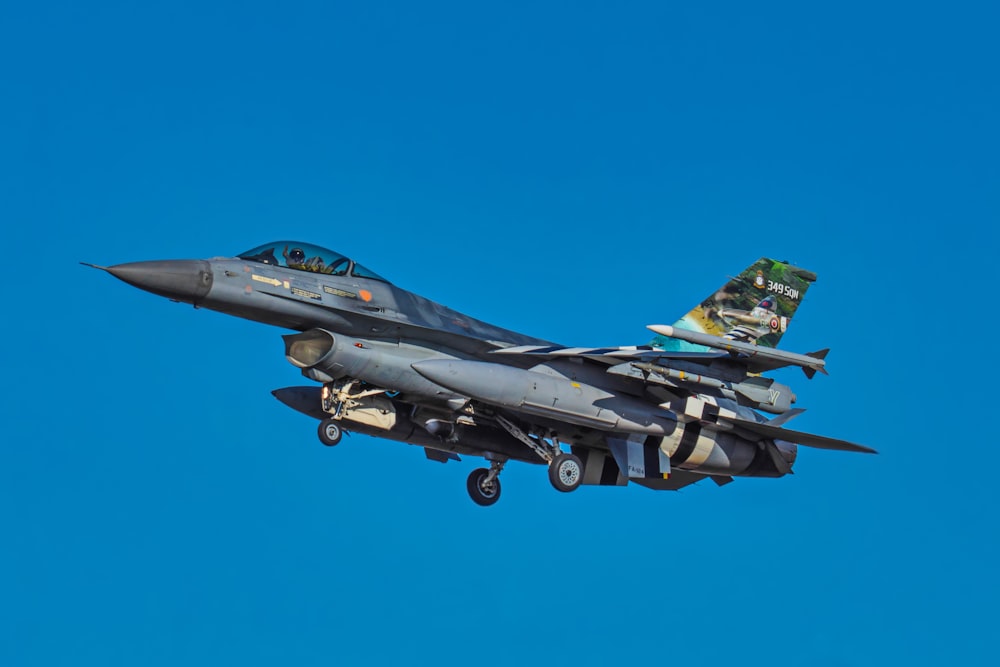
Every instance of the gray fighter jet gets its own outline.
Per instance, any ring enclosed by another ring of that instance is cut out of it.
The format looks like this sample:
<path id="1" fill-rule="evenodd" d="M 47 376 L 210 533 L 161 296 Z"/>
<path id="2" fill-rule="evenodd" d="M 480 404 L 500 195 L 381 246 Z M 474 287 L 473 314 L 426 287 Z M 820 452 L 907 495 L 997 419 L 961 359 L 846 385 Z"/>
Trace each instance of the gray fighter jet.
<path id="1" fill-rule="evenodd" d="M 273 394 L 285 404 L 320 421 L 319 438 L 326 446 L 338 445 L 345 430 L 422 446 L 432 461 L 459 460 L 459 454 L 484 457 L 490 466 L 474 470 L 467 479 L 468 494 L 479 505 L 493 505 L 500 496 L 499 474 L 509 460 L 546 465 L 552 486 L 567 493 L 583 484 L 620 486 L 632 482 L 654 489 L 674 490 L 709 477 L 721 486 L 738 477 L 779 477 L 791 472 L 799 445 L 873 454 L 867 446 L 787 429 L 784 423 L 801 413 L 790 388 L 762 374 L 786 366 L 800 366 L 808 377 L 825 370 L 826 350 L 801 355 L 774 349 L 816 274 L 762 257 L 672 325 L 650 325 L 657 335 L 648 345 L 606 348 L 568 348 L 487 324 L 402 289 L 349 258 L 315 245 L 279 240 L 229 258 L 135 262 L 99 268 L 132 285 L 170 299 L 299 332 L 284 336 L 286 358 L 315 384 L 274 390 Z"/>

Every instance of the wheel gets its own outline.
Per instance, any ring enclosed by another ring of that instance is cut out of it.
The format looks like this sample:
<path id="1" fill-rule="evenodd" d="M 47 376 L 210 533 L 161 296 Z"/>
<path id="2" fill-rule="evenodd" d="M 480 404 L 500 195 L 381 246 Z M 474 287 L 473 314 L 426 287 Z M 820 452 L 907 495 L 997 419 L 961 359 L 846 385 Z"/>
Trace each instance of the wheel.
<path id="1" fill-rule="evenodd" d="M 557 455 L 549 467 L 549 475 L 550 481 L 555 488 L 562 492 L 570 492 L 581 486 L 583 475 L 583 463 L 576 455 L 562 453 Z"/>
<path id="2" fill-rule="evenodd" d="M 337 421 L 330 418 L 322 420 L 318 429 L 319 440 L 325 445 L 331 447 L 338 444 L 342 438 L 343 432 Z"/>
<path id="3" fill-rule="evenodd" d="M 485 468 L 480 468 L 473 471 L 469 476 L 467 480 L 467 486 L 468 492 L 472 500 L 479 505 L 484 506 L 489 506 L 497 502 L 500 496 L 501 490 L 499 478 L 495 478 L 491 483 L 489 489 L 484 489 L 482 484 L 489 473 L 489 470 Z"/>

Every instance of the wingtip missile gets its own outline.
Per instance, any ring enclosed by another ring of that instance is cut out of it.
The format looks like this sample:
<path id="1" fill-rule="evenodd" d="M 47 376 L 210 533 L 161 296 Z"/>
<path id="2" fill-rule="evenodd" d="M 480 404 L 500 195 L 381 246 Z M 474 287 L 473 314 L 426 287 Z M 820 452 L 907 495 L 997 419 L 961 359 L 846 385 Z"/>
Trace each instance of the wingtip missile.
<path id="1" fill-rule="evenodd" d="M 674 333 L 675 327 L 668 325 L 647 325 L 647 328 L 655 333 L 671 338 L 675 337 Z"/>
<path id="2" fill-rule="evenodd" d="M 822 361 L 824 365 L 818 367 L 804 366 L 803 370 L 810 380 L 815 374 L 818 371 L 825 375 L 829 375 L 828 371 L 825 368 L 825 359 L 831 349 L 826 348 L 815 352 L 807 353 L 805 356 L 814 358 Z"/>
<path id="3" fill-rule="evenodd" d="M 828 374 L 825 368 L 825 357 L 829 349 L 809 354 L 799 354 L 762 346 L 668 325 L 648 325 L 647 328 L 655 333 L 694 344 L 727 351 L 734 356 L 742 355 L 767 361 L 770 368 L 778 368 L 782 366 L 800 366 L 810 379 L 817 371 Z"/>

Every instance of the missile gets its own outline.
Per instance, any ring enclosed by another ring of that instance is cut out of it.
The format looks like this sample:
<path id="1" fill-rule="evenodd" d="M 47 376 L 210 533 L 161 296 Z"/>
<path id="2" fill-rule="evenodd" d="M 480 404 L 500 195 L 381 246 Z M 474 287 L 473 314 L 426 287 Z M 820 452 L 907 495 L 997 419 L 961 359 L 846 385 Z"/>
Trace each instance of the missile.
<path id="1" fill-rule="evenodd" d="M 413 363 L 411 368 L 430 381 L 464 396 L 495 406 L 534 416 L 567 422 L 579 426 L 606 431 L 610 430 L 649 435 L 667 435 L 675 431 L 676 420 L 673 414 L 629 396 L 614 394 L 590 385 L 559 376 L 489 362 L 433 359 Z"/>
<path id="2" fill-rule="evenodd" d="M 650 373 L 644 378 L 648 382 L 675 387 L 681 384 L 695 385 L 709 392 L 716 392 L 723 397 L 735 400 L 740 404 L 775 414 L 786 413 L 796 401 L 796 397 L 791 388 L 772 379 L 756 376 L 750 377 L 740 382 L 732 382 L 659 364 L 631 362 L 610 368 L 607 373 L 630 376 L 628 367 L 634 368 Z"/>
<path id="3" fill-rule="evenodd" d="M 754 362 L 748 365 L 753 372 L 761 372 L 791 365 L 802 367 L 807 377 L 811 378 L 817 371 L 827 374 L 824 359 L 829 350 L 823 350 L 805 355 L 752 344 L 667 325 L 648 325 L 647 328 L 660 335 L 685 341 L 694 344 L 727 351 L 733 354 L 742 354 L 753 358 Z"/>

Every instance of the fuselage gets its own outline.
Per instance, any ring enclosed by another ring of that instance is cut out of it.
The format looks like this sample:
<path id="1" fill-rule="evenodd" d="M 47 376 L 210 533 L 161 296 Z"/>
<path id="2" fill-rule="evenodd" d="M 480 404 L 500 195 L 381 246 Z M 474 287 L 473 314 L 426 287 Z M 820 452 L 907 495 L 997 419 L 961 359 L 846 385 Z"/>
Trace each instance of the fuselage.
<path id="1" fill-rule="evenodd" d="M 532 447 L 548 438 L 599 451 L 605 459 L 614 443 L 638 437 L 630 446 L 647 445 L 669 457 L 676 467 L 720 475 L 775 476 L 785 471 L 773 465 L 773 456 L 753 443 L 713 428 L 703 434 L 699 422 L 683 416 L 698 401 L 667 406 L 640 381 L 607 372 L 607 367 L 570 359 L 544 361 L 527 354 L 491 355 L 498 350 L 523 346 L 549 347 L 554 344 L 483 322 L 399 287 L 340 254 L 309 244 L 282 241 L 263 245 L 236 257 L 127 263 L 106 269 L 125 282 L 173 300 L 302 333 L 286 336 L 286 358 L 337 399 L 317 408 L 315 392 L 295 389 L 279 394 L 282 401 L 311 416 L 326 413 L 356 430 L 452 452 L 481 452 L 538 463 L 545 459 Z M 526 429 L 533 429 L 535 440 L 520 437 L 509 426 L 497 427 L 504 419 L 497 412 L 516 415 Z M 752 411 L 723 400 L 706 418 L 712 423 L 721 414 Z M 774 456 L 787 457 L 786 468 L 794 461 L 794 447 Z"/>
<path id="2" fill-rule="evenodd" d="M 169 298 L 242 318 L 297 331 L 319 328 L 347 335 L 391 342 L 423 343 L 445 348 L 461 356 L 479 358 L 495 349 L 518 345 L 547 345 L 551 343 L 486 323 L 396 286 L 361 266 L 331 251 L 300 243 L 280 241 L 260 247 L 234 258 L 217 257 L 207 260 L 174 260 L 130 263 L 110 267 L 108 271 L 128 283 Z M 289 258 L 277 259 L 279 250 L 292 247 L 292 254 L 301 246 L 331 261 L 309 264 L 310 256 L 295 264 Z M 337 265 L 336 273 L 323 271 Z"/>

